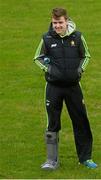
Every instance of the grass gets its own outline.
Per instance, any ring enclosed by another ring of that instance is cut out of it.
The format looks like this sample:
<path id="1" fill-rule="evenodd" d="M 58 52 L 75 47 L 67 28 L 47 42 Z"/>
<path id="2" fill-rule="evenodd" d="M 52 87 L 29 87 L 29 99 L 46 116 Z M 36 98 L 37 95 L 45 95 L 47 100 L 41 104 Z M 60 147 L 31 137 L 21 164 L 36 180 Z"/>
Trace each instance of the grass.
<path id="1" fill-rule="evenodd" d="M 0 178 L 3 179 L 57 179 L 101 179 L 101 129 L 100 120 L 101 116 L 100 112 L 101 108 L 101 97 L 100 93 L 101 85 L 100 81 L 101 75 L 100 66 L 101 68 L 100 53 L 100 49 L 101 43 L 100 38 L 101 34 L 100 30 L 101 26 L 100 21 L 100 12 L 101 2 L 92 0 L 67 0 L 62 1 L 58 0 L 53 1 L 49 0 L 17 0 L 0 0 L 0 39 L 1 37 L 0 46 L 0 119 Z M 32 59 L 43 32 L 47 31 L 50 20 L 50 12 L 52 8 L 58 6 L 62 6 L 67 8 L 71 17 L 77 24 L 78 29 L 82 31 L 86 38 L 89 46 L 92 57 L 91 62 L 90 62 L 85 74 L 82 79 L 82 85 L 89 116 L 94 138 L 93 155 L 93 159 L 98 163 L 99 167 L 94 170 L 89 170 L 82 166 L 77 166 L 77 158 L 75 150 L 74 142 L 71 123 L 65 107 L 62 113 L 62 129 L 60 133 L 60 146 L 59 150 L 61 165 L 59 169 L 53 172 L 43 172 L 40 168 L 40 164 L 44 162 L 46 156 L 44 140 L 44 133 L 46 126 L 46 115 L 44 105 L 44 90 L 45 82 L 43 74 L 35 64 L 33 64 Z"/>

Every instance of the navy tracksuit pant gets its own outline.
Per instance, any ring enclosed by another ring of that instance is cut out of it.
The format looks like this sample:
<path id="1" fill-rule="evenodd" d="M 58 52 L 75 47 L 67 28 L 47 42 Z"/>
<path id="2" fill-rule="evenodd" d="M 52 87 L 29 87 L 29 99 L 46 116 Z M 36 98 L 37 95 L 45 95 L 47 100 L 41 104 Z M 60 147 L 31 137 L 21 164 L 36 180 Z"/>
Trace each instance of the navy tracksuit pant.
<path id="1" fill-rule="evenodd" d="M 74 86 L 68 87 L 59 87 L 48 83 L 46 87 L 46 108 L 48 116 L 48 131 L 57 132 L 61 129 L 61 122 L 60 118 L 63 105 L 63 101 L 65 102 L 68 112 L 72 121 L 74 135 L 77 153 L 78 155 L 79 161 L 82 162 L 88 159 L 91 159 L 92 147 L 92 135 L 89 123 L 85 106 L 83 98 L 83 96 L 80 85 L 78 84 Z"/>

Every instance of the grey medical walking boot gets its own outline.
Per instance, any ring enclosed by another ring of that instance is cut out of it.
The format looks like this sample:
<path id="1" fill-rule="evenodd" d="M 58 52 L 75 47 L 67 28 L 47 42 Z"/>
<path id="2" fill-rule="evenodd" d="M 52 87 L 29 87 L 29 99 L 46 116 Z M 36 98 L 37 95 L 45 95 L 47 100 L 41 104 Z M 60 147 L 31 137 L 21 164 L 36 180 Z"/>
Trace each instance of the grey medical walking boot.
<path id="1" fill-rule="evenodd" d="M 52 132 L 48 131 L 46 133 L 46 138 L 47 152 L 47 161 L 43 164 L 41 166 L 42 169 L 47 170 L 53 170 L 57 169 L 59 165 L 58 160 L 58 146 L 59 136 L 58 134 L 60 133 L 56 132 Z"/>
<path id="2" fill-rule="evenodd" d="M 41 168 L 45 170 L 54 170 L 58 168 L 58 166 L 59 166 L 57 161 L 48 160 L 43 164 L 42 163 Z"/>

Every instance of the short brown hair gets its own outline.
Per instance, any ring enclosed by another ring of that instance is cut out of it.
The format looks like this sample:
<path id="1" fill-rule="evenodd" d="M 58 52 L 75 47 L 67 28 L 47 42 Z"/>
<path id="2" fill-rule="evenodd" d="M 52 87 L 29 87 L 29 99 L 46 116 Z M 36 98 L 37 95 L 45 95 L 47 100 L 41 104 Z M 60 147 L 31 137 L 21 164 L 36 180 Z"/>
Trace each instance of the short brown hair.
<path id="1" fill-rule="evenodd" d="M 68 19 L 68 17 L 66 9 L 62 8 L 54 8 L 52 11 L 52 17 L 56 19 L 58 19 L 62 16 L 64 16 L 65 19 Z"/>

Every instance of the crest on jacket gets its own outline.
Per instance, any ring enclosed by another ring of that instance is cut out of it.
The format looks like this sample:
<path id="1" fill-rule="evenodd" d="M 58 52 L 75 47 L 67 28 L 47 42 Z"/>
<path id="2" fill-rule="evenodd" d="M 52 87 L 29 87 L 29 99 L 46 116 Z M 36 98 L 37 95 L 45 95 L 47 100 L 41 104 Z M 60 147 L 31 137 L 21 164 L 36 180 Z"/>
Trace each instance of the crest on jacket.
<path id="1" fill-rule="evenodd" d="M 69 43 L 71 43 L 71 46 L 75 46 L 75 41 L 73 40 Z"/>

